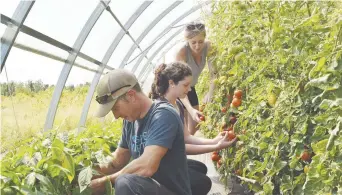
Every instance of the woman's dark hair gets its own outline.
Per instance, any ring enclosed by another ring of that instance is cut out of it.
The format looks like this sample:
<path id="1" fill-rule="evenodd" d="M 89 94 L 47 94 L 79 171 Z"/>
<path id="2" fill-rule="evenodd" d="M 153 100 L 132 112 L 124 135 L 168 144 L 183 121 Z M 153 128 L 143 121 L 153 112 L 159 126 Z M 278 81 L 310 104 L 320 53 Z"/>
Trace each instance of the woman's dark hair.
<path id="1" fill-rule="evenodd" d="M 155 75 L 154 81 L 151 87 L 151 91 L 148 96 L 152 99 L 157 99 L 164 96 L 167 91 L 169 87 L 169 80 L 171 80 L 177 85 L 179 81 L 182 81 L 185 77 L 190 76 L 192 76 L 192 73 L 190 67 L 186 64 L 182 62 L 175 62 L 168 64 L 164 64 L 164 63 L 158 66 L 154 73 Z"/>

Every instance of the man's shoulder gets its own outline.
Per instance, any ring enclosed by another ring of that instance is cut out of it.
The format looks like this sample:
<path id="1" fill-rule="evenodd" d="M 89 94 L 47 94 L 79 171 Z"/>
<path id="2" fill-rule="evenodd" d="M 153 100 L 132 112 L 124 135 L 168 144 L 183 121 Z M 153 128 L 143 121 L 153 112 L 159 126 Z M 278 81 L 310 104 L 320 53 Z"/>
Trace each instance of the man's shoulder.
<path id="1" fill-rule="evenodd" d="M 153 112 L 152 113 L 152 119 L 162 119 L 164 122 L 169 123 L 174 123 L 179 121 L 177 120 L 181 121 L 178 113 L 174 107 L 169 102 L 161 101 L 156 105 L 156 106 Z"/>
<path id="2" fill-rule="evenodd" d="M 165 101 L 160 101 L 156 102 L 156 103 L 153 114 L 154 114 L 158 112 L 166 112 L 170 111 L 172 113 L 177 114 L 176 110 L 175 109 L 169 102 Z"/>

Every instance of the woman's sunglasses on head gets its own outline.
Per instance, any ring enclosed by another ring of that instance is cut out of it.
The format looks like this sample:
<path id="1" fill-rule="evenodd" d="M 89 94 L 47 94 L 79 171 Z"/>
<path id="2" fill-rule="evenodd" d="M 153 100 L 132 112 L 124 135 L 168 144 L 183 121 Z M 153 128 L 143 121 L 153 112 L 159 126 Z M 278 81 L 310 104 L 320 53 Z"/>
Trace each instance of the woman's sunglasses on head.
<path id="1" fill-rule="evenodd" d="M 187 30 L 195 30 L 195 29 L 199 30 L 203 30 L 205 28 L 204 24 L 199 23 L 197 24 L 189 24 L 186 26 Z"/>

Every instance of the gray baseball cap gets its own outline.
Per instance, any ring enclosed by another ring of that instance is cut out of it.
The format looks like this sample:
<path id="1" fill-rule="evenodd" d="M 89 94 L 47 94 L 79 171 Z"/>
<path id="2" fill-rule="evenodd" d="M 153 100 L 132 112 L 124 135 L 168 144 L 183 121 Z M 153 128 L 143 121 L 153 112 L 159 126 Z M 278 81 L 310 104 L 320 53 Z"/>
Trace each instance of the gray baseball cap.
<path id="1" fill-rule="evenodd" d="M 99 104 L 99 106 L 96 113 L 95 114 L 96 117 L 103 117 L 107 115 L 111 110 L 115 104 L 118 98 L 119 97 L 127 92 L 135 86 L 138 82 L 137 78 L 136 77 L 133 73 L 127 70 L 123 69 L 114 69 L 103 76 L 99 82 L 96 89 L 97 93 L 96 100 Z"/>

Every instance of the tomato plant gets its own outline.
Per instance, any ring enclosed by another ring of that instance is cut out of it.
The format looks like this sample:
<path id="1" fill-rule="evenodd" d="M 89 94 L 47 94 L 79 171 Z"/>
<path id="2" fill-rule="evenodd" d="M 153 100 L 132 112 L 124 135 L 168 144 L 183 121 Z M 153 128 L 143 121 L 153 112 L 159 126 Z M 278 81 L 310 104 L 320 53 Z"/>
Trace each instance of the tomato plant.
<path id="1" fill-rule="evenodd" d="M 220 169 L 221 179 L 227 181 L 227 175 L 236 174 L 235 170 L 243 167 L 241 174 L 241 182 L 247 184 L 250 190 L 262 194 L 342 194 L 342 138 L 341 134 L 342 123 L 342 5 L 336 2 L 310 1 L 252 1 L 232 2 L 222 1 L 212 7 L 212 15 L 207 21 L 210 32 L 209 39 L 215 47 L 209 58 L 214 57 L 213 64 L 218 71 L 217 78 L 222 81 L 216 86 L 212 103 L 206 106 L 207 122 L 200 127 L 207 137 L 215 137 L 218 132 L 212 127 L 219 126 L 224 122 L 231 124 L 229 118 L 233 112 L 239 118 L 234 125 L 234 131 L 239 132 L 239 141 L 243 142 L 243 147 L 232 147 L 221 152 L 226 166 Z M 198 89 L 205 89 L 209 78 L 206 71 L 199 80 Z M 217 112 L 221 107 L 226 106 L 229 101 L 227 96 L 234 97 L 226 113 Z M 309 157 L 302 161 L 301 156 L 304 151 L 309 151 Z M 234 92 L 241 89 L 244 93 L 240 99 Z M 304 166 L 311 167 L 305 175 Z"/>

